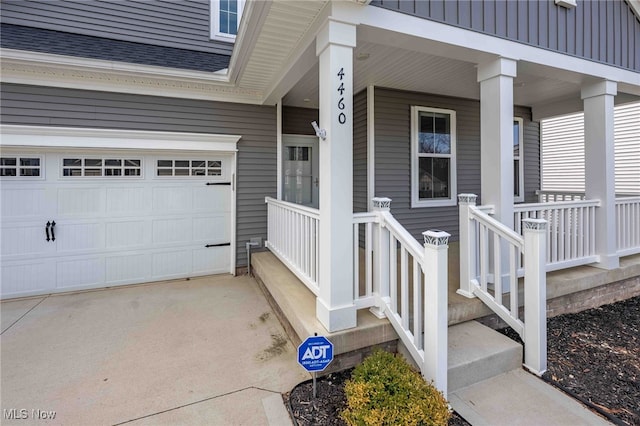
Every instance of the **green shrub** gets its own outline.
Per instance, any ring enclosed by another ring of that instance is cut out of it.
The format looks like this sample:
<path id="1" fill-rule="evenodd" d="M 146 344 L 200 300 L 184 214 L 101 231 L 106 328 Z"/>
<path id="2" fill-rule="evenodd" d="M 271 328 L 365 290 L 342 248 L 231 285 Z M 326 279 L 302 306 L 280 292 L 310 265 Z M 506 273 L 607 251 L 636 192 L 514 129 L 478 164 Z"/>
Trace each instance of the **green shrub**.
<path id="1" fill-rule="evenodd" d="M 447 425 L 450 414 L 445 398 L 432 384 L 428 383 L 400 356 L 377 350 L 354 369 L 351 379 L 345 383 L 345 392 L 347 400 L 347 407 L 341 415 L 347 424 L 356 426 L 367 425 Z"/>

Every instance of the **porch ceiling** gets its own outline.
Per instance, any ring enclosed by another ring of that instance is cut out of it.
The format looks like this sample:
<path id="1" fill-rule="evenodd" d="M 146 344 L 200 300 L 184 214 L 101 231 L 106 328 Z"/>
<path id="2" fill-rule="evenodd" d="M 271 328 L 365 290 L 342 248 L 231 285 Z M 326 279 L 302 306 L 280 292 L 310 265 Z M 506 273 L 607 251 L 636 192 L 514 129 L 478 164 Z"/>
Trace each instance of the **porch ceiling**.
<path id="1" fill-rule="evenodd" d="M 288 0 L 272 0 L 252 4 L 252 9 L 240 29 L 242 44 L 237 46 L 232 59 L 231 80 L 238 88 L 262 93 L 262 103 L 274 104 L 282 97 L 284 105 L 312 108 L 318 108 L 318 62 L 315 50 L 315 36 L 332 11 L 332 4 L 327 0 L 292 1 Z M 480 86 L 477 80 L 476 64 L 495 59 L 495 55 L 483 51 L 481 47 L 463 47 L 361 24 L 357 28 L 357 46 L 354 50 L 354 94 L 371 85 L 381 87 L 473 99 L 480 99 Z M 583 110 L 580 92 L 583 85 L 592 81 L 587 69 L 582 72 L 570 72 L 520 59 L 514 85 L 514 104 L 533 107 L 535 119 Z M 617 103 L 639 100 L 640 91 L 634 86 L 627 96 L 623 84 L 618 87 Z M 362 2 L 352 0 L 355 5 Z"/>
<path id="2" fill-rule="evenodd" d="M 476 63 L 460 60 L 367 41 L 359 42 L 354 51 L 354 94 L 371 85 L 388 88 L 473 99 L 480 99 L 480 86 L 477 80 Z M 514 102 L 518 105 L 533 105 L 547 100 L 573 97 L 580 100 L 580 86 L 578 82 L 573 83 L 543 76 L 539 73 L 526 73 L 527 64 L 521 63 L 514 84 Z M 314 108 L 318 107 L 318 68 L 316 63 L 288 93 L 283 100 L 284 105 Z"/>

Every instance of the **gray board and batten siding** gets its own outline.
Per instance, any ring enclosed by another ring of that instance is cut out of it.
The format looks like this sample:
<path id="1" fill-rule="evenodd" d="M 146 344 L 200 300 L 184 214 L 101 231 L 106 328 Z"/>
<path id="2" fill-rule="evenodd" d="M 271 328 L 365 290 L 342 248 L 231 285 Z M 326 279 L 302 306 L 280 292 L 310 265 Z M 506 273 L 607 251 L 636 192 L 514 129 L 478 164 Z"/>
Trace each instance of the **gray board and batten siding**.
<path id="1" fill-rule="evenodd" d="M 375 94 L 375 195 L 379 197 L 388 197 L 392 199 L 391 211 L 394 216 L 414 237 L 421 241 L 421 233 L 429 229 L 440 229 L 452 234 L 452 240 L 458 240 L 458 206 L 411 208 L 411 106 L 418 106 L 448 109 L 456 111 L 457 135 L 457 193 L 478 193 L 481 203 L 480 134 L 480 102 L 473 100 L 377 88 Z M 540 178 L 539 123 L 531 121 L 531 108 L 515 106 L 513 116 L 523 118 L 525 202 L 533 202 L 538 201 L 534 191 L 540 188 Z"/>
<path id="2" fill-rule="evenodd" d="M 276 107 L 193 100 L 47 87 L 2 83 L 0 93 L 2 104 L 0 120 L 3 124 L 92 128 L 242 135 L 238 144 L 237 167 L 237 223 L 236 237 L 237 241 L 236 266 L 246 266 L 246 252 L 244 243 L 254 236 L 266 239 L 266 211 L 265 196 L 276 197 Z"/>
<path id="3" fill-rule="evenodd" d="M 234 44 L 210 39 L 210 0 L 190 0 L 176 1 L 168 0 L 86 1 L 14 0 L 4 0 L 0 3 L 1 23 L 79 34 L 116 40 L 227 55 L 231 55 Z"/>
<path id="4" fill-rule="evenodd" d="M 623 0 L 577 0 L 577 7 L 568 9 L 555 4 L 554 0 L 520 0 L 516 1 L 492 0 L 372 0 L 371 5 L 519 42 L 631 70 L 640 71 L 640 21 L 630 6 Z"/>

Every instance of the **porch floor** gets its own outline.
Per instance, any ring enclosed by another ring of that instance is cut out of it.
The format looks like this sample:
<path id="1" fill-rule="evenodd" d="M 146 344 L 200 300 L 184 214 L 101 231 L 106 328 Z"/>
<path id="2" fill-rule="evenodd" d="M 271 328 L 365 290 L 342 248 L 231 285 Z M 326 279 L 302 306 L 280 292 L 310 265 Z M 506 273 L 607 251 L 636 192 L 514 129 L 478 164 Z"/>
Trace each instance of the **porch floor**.
<path id="1" fill-rule="evenodd" d="M 358 327 L 329 334 L 315 317 L 315 297 L 279 259 L 268 251 L 252 254 L 252 269 L 257 279 L 295 344 L 299 344 L 301 340 L 316 333 L 327 336 L 334 344 L 334 353 L 341 356 L 330 367 L 331 371 L 341 370 L 356 364 L 375 346 L 384 346 L 393 351 L 396 347 L 397 335 L 388 321 L 377 318 L 366 309 L 358 311 Z M 582 310 L 640 295 L 640 254 L 620 258 L 620 267 L 610 271 L 588 266 L 583 266 L 547 273 L 547 313 L 549 317 Z M 457 241 L 449 244 L 449 266 L 448 325 L 477 320 L 495 329 L 502 325 L 496 315 L 477 298 L 470 299 L 455 293 L 459 286 L 459 249 Z"/>

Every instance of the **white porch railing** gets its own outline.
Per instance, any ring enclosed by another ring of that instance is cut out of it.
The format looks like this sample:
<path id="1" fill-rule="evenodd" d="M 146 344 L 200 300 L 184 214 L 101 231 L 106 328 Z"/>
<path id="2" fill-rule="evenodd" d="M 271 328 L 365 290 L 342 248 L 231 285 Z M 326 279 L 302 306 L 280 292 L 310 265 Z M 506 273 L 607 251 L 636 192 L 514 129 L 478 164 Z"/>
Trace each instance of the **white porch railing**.
<path id="1" fill-rule="evenodd" d="M 423 234 L 426 243 L 422 246 L 390 215 L 390 199 L 375 198 L 373 212 L 353 214 L 354 303 L 357 309 L 369 308 L 378 317 L 387 317 L 411 355 L 420 368 L 424 377 L 432 381 L 446 396 L 447 388 L 447 294 L 448 284 L 447 267 L 448 233 L 439 231 L 428 231 Z M 319 210 L 309 208 L 267 197 L 268 213 L 268 247 L 317 297 L 320 293 L 318 277 L 319 272 L 318 245 Z"/>
<path id="2" fill-rule="evenodd" d="M 448 286 L 447 255 L 449 234 L 441 231 L 427 231 L 423 233 L 424 247 L 390 214 L 390 198 L 373 198 L 374 212 L 354 214 L 354 297 L 357 308 L 370 307 L 372 312 L 379 317 L 387 317 L 424 376 L 446 395 L 447 387 L 447 296 Z"/>
<path id="3" fill-rule="evenodd" d="M 520 235 L 488 215 L 483 208 L 475 206 L 476 194 L 460 194 L 458 198 L 460 207 L 460 288 L 457 292 L 467 297 L 478 297 L 520 335 L 525 343 L 525 367 L 537 374 L 542 374 L 546 369 L 546 275 L 544 257 L 546 242 L 546 220 L 538 218 L 524 218 L 524 237 Z M 524 256 L 524 315 L 520 316 L 519 283 L 519 260 Z M 508 288 L 508 297 L 503 293 Z"/>
<path id="4" fill-rule="evenodd" d="M 617 243 L 618 255 L 625 256 L 640 253 L 640 195 L 633 197 L 626 197 L 616 198 L 615 204 L 617 229 Z"/>
<path id="5" fill-rule="evenodd" d="M 319 227 L 319 210 L 267 197 L 266 198 L 268 213 L 268 236 L 265 245 L 317 296 L 319 292 L 319 241 L 318 237 Z"/>
<path id="6" fill-rule="evenodd" d="M 514 227 L 516 233 L 523 235 L 522 221 L 529 218 L 542 219 L 547 221 L 546 271 L 550 271 L 593 263 L 600 260 L 596 253 L 595 230 L 595 221 L 596 209 L 600 204 L 598 200 L 567 201 L 526 204 L 518 204 L 514 206 Z"/>
<path id="7" fill-rule="evenodd" d="M 640 196 L 617 193 L 615 201 L 616 231 L 617 251 L 618 256 L 626 256 L 640 253 Z M 548 257 L 548 263 L 553 264 L 547 271 L 591 263 L 588 259 L 593 259 L 593 256 L 586 255 L 582 256 L 575 252 L 584 253 L 578 241 L 577 245 L 566 240 L 571 236 L 566 233 L 555 244 L 552 240 L 554 225 L 557 229 L 561 229 L 563 219 L 561 214 L 559 221 L 553 222 L 552 215 L 546 220 L 549 220 Z M 543 191 L 539 190 L 535 192 L 539 197 L 540 203 L 552 203 L 549 207 L 554 208 L 563 203 L 554 203 L 558 201 L 579 200 L 585 201 L 585 192 L 553 191 Z M 595 244 L 594 227 L 585 225 L 582 230 L 585 238 L 582 243 L 587 244 L 585 240 L 589 240 L 591 244 Z M 519 223 L 518 211 L 534 205 L 519 204 L 515 206 L 516 215 L 515 219 L 516 227 Z M 563 251 L 569 250 L 568 262 L 563 263 Z M 589 213 L 588 221 L 594 221 L 597 210 Z M 581 210 L 577 215 L 579 225 Z M 592 255 L 596 255 L 594 249 L 589 247 L 593 251 Z M 580 258 L 576 263 L 571 260 Z M 577 234 L 578 240 L 581 234 Z M 558 249 L 554 253 L 554 247 Z M 580 202 L 575 205 L 580 206 Z"/>

